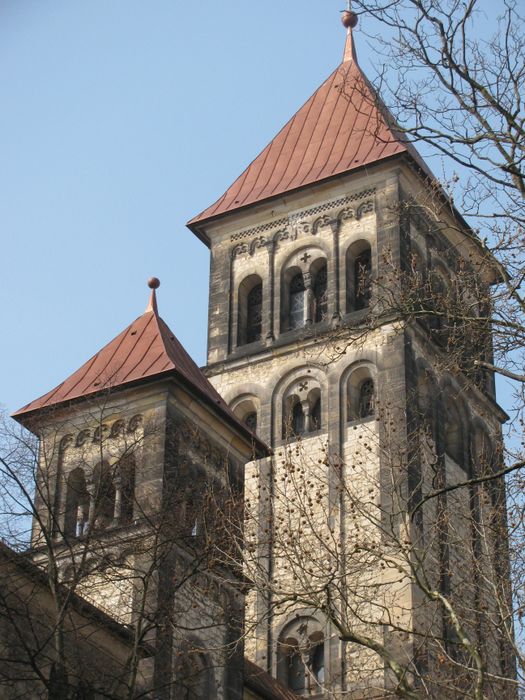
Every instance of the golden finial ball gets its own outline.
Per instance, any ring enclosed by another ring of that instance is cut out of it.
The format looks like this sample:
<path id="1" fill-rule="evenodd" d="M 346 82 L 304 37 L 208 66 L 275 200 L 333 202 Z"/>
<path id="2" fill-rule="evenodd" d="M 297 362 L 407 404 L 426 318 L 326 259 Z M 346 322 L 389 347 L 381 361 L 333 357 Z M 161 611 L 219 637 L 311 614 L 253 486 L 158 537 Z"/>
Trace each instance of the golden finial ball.
<path id="1" fill-rule="evenodd" d="M 352 11 L 346 10 L 342 12 L 341 19 L 343 26 L 348 29 L 351 28 L 351 29 L 355 28 L 358 22 L 358 15 Z"/>
<path id="2" fill-rule="evenodd" d="M 148 287 L 151 289 L 158 289 L 160 285 L 160 281 L 159 279 L 155 277 L 151 277 L 148 281 Z"/>

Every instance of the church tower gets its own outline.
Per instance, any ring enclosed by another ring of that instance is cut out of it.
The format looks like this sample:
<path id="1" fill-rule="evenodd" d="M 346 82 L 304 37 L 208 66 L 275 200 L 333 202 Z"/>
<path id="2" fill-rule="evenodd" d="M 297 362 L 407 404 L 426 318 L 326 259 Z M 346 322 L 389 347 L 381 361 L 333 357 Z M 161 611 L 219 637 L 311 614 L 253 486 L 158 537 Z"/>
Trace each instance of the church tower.
<path id="1" fill-rule="evenodd" d="M 240 517 L 244 463 L 268 452 L 266 446 L 233 414 L 158 314 L 156 295 L 159 280 L 150 279 L 151 295 L 146 311 L 59 386 L 19 410 L 14 417 L 39 438 L 39 461 L 31 543 L 32 559 L 50 578 L 64 612 L 53 621 L 58 630 L 69 613 L 69 598 L 78 594 L 108 615 L 131 640 L 121 677 L 113 667 L 108 678 L 95 673 L 89 658 L 72 667 L 68 649 L 58 655 L 68 660 L 68 668 L 61 662 L 62 683 L 72 691 L 85 681 L 83 669 L 94 675 L 84 697 L 94 697 L 111 687 L 115 697 L 242 699 L 243 695 L 243 582 L 239 577 L 238 556 L 233 525 Z M 228 529 L 221 526 L 226 514 L 230 514 Z M 95 648 L 98 635 L 92 633 Z"/>
<path id="2" fill-rule="evenodd" d="M 451 545 L 452 532 L 467 536 L 481 509 L 478 494 L 463 488 L 410 517 L 410 507 L 433 485 L 457 483 L 478 470 L 482 453 L 493 467 L 505 415 L 495 402 L 492 379 L 446 365 L 449 332 L 438 306 L 434 317 L 422 313 L 425 290 L 440 290 L 442 299 L 461 271 L 468 269 L 485 291 L 495 279 L 491 264 L 413 146 L 404 139 L 358 65 L 352 32 L 358 17 L 348 11 L 342 16 L 347 35 L 342 62 L 215 204 L 191 220 L 188 226 L 211 250 L 207 375 L 234 413 L 274 450 L 274 457 L 252 463 L 246 479 L 255 545 L 254 585 L 247 610 L 247 650 L 255 661 L 301 695 L 323 697 L 327 689 L 358 697 L 373 697 L 398 683 L 392 662 L 365 640 L 392 651 L 393 660 L 424 673 L 436 668 L 436 653 L 417 634 L 430 626 L 447 646 L 454 634 L 445 615 L 436 613 L 418 587 L 389 571 L 409 541 L 428 544 L 425 568 L 433 569 L 438 596 L 467 587 L 470 601 L 484 596 L 480 582 L 465 579 L 464 551 Z M 496 673 L 505 673 L 508 657 L 496 635 L 485 642 Z M 383 547 L 389 528 L 400 549 L 392 552 L 389 566 L 372 550 Z M 475 349 L 485 356 L 491 352 L 486 333 Z M 294 554 L 289 550 L 302 541 L 305 551 Z M 323 578 L 323 567 L 334 572 L 330 580 Z M 338 607 L 339 615 L 326 614 L 331 605 Z M 312 489 L 307 496 L 298 476 Z"/>

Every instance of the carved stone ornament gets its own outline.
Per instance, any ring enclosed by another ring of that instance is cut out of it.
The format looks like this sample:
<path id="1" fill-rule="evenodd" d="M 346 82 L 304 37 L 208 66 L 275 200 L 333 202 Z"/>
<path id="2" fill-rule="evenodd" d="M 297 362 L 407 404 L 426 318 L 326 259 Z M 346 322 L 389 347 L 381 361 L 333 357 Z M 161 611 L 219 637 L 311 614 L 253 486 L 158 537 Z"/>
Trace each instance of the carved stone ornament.
<path id="1" fill-rule="evenodd" d="M 263 236 L 256 237 L 251 243 L 243 243 L 235 245 L 231 252 L 232 259 L 245 255 L 253 256 L 258 249 L 264 248 L 277 247 L 280 242 L 289 240 L 290 241 L 295 240 L 297 236 L 297 232 L 286 229 L 279 229 L 270 239 Z"/>
<path id="2" fill-rule="evenodd" d="M 109 428 L 106 424 L 98 425 L 94 431 L 93 438 L 93 442 L 98 443 L 102 442 L 109 433 L 110 432 Z"/>
<path id="3" fill-rule="evenodd" d="M 344 206 L 352 202 L 357 202 L 365 198 L 374 196 L 377 188 L 374 187 L 342 197 L 317 206 L 306 209 L 292 215 L 275 220 L 231 234 L 230 240 L 233 242 L 251 238 L 254 235 L 271 231 L 272 229 L 295 225 L 311 216 L 315 216 L 327 212 L 333 212 L 339 207 Z"/>
<path id="4" fill-rule="evenodd" d="M 84 429 L 78 433 L 75 443 L 76 447 L 80 447 L 85 444 L 88 439 L 90 438 L 91 432 L 89 429 Z"/>
<path id="5" fill-rule="evenodd" d="M 112 438 L 116 438 L 122 436 L 125 430 L 125 424 L 124 420 L 120 419 L 115 421 L 111 427 L 110 435 Z"/>
<path id="6" fill-rule="evenodd" d="M 133 433 L 137 431 L 142 424 L 143 420 L 143 419 L 142 415 L 138 414 L 131 418 L 128 424 L 127 431 L 129 433 Z"/>
<path id="7" fill-rule="evenodd" d="M 317 234 L 320 228 L 330 226 L 332 221 L 331 217 L 327 215 L 323 215 L 315 220 L 312 226 L 312 232 L 315 236 Z"/>
<path id="8" fill-rule="evenodd" d="M 175 429 L 178 437 L 185 450 L 190 448 L 198 453 L 200 459 L 204 459 L 204 461 L 212 466 L 217 470 L 221 469 L 224 464 L 224 454 L 208 440 L 195 425 L 185 420 L 178 419 L 175 424 Z"/>
<path id="9" fill-rule="evenodd" d="M 249 248 L 249 252 L 252 257 L 257 248 L 262 248 L 267 246 L 268 242 L 266 238 L 262 236 L 255 238 L 251 243 Z"/>
<path id="10" fill-rule="evenodd" d="M 62 438 L 60 442 L 60 447 L 59 445 L 61 451 L 64 451 L 72 444 L 73 440 L 73 436 L 70 434 L 68 434 L 63 437 Z"/>
<path id="11" fill-rule="evenodd" d="M 93 432 L 89 429 L 82 430 L 77 434 L 75 442 L 76 448 L 81 447 L 92 437 L 93 443 L 99 443 L 107 438 L 116 439 L 122 437 L 126 429 L 125 422 L 123 419 L 119 419 L 110 425 L 104 423 L 98 426 Z M 137 414 L 130 419 L 127 428 L 127 433 L 133 433 L 143 424 L 143 415 Z M 62 441 L 69 437 L 69 445 L 73 440 L 73 436 L 66 436 Z"/>
<path id="12" fill-rule="evenodd" d="M 299 235 L 317 235 L 321 228 L 329 226 L 335 221 L 340 222 L 353 219 L 360 220 L 365 214 L 375 211 L 374 198 L 362 202 L 356 208 L 345 207 L 333 215 L 323 214 L 312 221 L 305 219 L 306 215 L 318 214 L 325 211 L 333 210 L 336 206 L 373 194 L 375 190 L 369 190 L 359 194 L 359 196 L 346 197 L 330 203 L 291 216 L 287 219 L 289 226 L 276 232 L 268 237 L 259 235 L 250 242 L 237 243 L 231 250 L 231 260 L 243 255 L 253 256 L 259 248 L 270 248 L 272 244 L 276 247 L 280 242 L 296 240 Z M 269 224 L 248 230 L 242 234 L 238 233 L 231 237 L 232 241 L 241 239 L 245 234 L 265 231 L 274 226 Z"/>

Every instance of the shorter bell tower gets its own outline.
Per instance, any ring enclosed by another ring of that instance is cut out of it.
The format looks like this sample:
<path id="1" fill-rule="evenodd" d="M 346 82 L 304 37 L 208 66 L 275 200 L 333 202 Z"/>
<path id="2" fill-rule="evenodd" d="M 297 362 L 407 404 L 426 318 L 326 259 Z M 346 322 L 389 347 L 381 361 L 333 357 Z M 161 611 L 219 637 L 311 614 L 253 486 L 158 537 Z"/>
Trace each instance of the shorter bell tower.
<path id="1" fill-rule="evenodd" d="M 187 697 L 241 699 L 243 691 L 243 653 L 242 634 L 244 607 L 239 561 L 241 551 L 243 475 L 244 464 L 256 454 L 265 455 L 268 449 L 230 410 L 158 314 L 156 291 L 160 281 L 150 279 L 151 296 L 146 312 L 55 389 L 19 410 L 14 417 L 40 439 L 36 505 L 31 537 L 33 560 L 56 577 L 56 584 L 83 597 L 133 631 L 139 655 L 128 660 L 130 677 L 122 681 L 159 699 Z"/>

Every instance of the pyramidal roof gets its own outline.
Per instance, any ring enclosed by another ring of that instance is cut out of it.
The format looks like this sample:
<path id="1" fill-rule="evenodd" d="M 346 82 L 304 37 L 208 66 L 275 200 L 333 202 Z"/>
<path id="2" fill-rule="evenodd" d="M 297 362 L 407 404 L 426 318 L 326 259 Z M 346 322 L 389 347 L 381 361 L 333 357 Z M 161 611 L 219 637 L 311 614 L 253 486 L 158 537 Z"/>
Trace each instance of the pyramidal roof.
<path id="1" fill-rule="evenodd" d="M 429 174 L 428 170 L 414 147 L 405 140 L 395 126 L 393 118 L 388 113 L 358 65 L 351 28 L 349 26 L 342 62 L 264 149 L 216 202 L 187 223 L 195 231 L 199 223 L 242 208 L 406 152 Z"/>
<path id="2" fill-rule="evenodd" d="M 245 434 L 256 440 L 251 432 L 233 413 L 178 340 L 158 313 L 155 288 L 153 288 L 148 306 L 145 312 L 62 383 L 44 395 L 15 412 L 12 416 L 21 421 L 30 414 L 65 403 L 94 395 L 100 392 L 118 389 L 141 381 L 171 375 L 182 381 L 184 385 L 234 423 Z"/>

